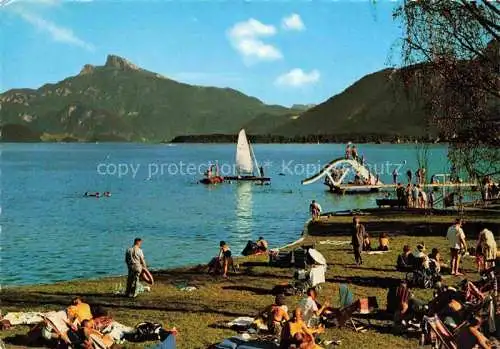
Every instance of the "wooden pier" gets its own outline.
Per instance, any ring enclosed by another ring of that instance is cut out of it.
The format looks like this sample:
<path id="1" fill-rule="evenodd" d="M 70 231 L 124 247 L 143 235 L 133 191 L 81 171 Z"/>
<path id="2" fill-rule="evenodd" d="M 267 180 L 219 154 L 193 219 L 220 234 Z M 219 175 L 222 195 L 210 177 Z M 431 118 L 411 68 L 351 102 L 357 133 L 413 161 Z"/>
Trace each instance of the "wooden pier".
<path id="1" fill-rule="evenodd" d="M 388 191 L 395 190 L 397 186 L 396 184 L 388 184 L 366 185 L 362 185 L 347 184 L 338 186 L 332 188 L 332 191 L 336 192 L 345 193 L 371 193 L 381 191 Z M 434 190 L 443 189 L 453 188 L 470 189 L 474 191 L 479 188 L 479 184 L 475 183 L 435 183 L 433 184 L 421 184 L 420 187 L 423 188 L 434 188 Z M 406 187 L 407 183 L 401 183 L 403 187 Z"/>

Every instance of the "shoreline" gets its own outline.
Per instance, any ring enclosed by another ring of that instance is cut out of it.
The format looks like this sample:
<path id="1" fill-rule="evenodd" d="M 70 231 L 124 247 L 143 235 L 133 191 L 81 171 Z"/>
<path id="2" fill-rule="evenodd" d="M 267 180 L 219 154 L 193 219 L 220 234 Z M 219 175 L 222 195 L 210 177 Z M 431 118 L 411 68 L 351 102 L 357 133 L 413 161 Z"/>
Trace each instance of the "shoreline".
<path id="1" fill-rule="evenodd" d="M 44 283 L 38 283 L 22 284 L 18 285 L 14 284 L 0 284 L 0 295 L 3 290 L 11 290 L 15 288 L 32 287 L 40 286 L 41 287 L 67 283 L 106 280 L 126 277 L 128 274 L 122 274 L 118 275 L 112 275 L 100 276 L 89 278 L 85 277 Z M 178 271 L 195 270 L 201 266 L 205 266 L 208 264 L 203 264 L 197 263 L 170 268 L 148 269 L 153 275 L 161 273 Z M 288 248 L 301 243 L 308 236 L 307 231 L 311 219 L 308 219 L 304 225 L 304 229 L 297 240 L 294 241 L 285 245 L 274 248 L 270 248 L 269 250 L 280 250 Z M 235 264 L 237 264 L 239 260 L 253 256 L 249 256 L 235 255 Z"/>
<path id="2" fill-rule="evenodd" d="M 150 145 L 174 145 L 176 146 L 180 144 L 195 145 L 207 144 L 212 145 L 220 144 L 227 145 L 225 144 L 234 145 L 236 142 L 226 141 L 209 141 L 205 142 L 201 141 L 178 142 L 168 141 L 150 141 L 146 142 L 138 141 L 128 141 L 124 140 L 116 141 L 77 141 L 73 142 L 61 141 L 10 141 L 0 140 L 0 144 L 127 144 Z M 444 146 L 448 145 L 448 142 L 432 142 L 410 141 L 395 142 L 385 141 L 378 142 L 376 141 L 353 141 L 351 142 L 360 145 L 413 145 L 417 144 L 440 145 Z M 272 144 L 295 145 L 315 145 L 334 144 L 345 145 L 348 141 L 343 142 L 341 141 L 330 141 L 317 142 L 313 141 L 307 142 L 294 141 L 286 142 L 275 142 L 253 141 L 252 144 Z"/>
<path id="3" fill-rule="evenodd" d="M 448 210 L 448 214 L 431 216 L 417 215 L 408 211 L 392 211 L 388 209 L 373 208 L 360 210 L 371 214 L 360 216 L 362 223 L 366 225 L 369 231 L 376 232 L 391 229 L 397 232 L 391 235 L 405 235 L 409 234 L 423 238 L 437 236 L 444 236 L 445 230 L 453 221 L 458 216 Z M 348 236 L 352 218 L 357 212 L 347 214 L 335 215 L 335 213 L 344 211 L 323 212 L 321 220 L 313 221 L 310 217 L 306 220 L 302 229 L 296 240 L 280 246 L 268 250 L 280 250 L 289 248 L 299 244 L 308 238 L 320 238 L 342 236 Z M 490 213 L 486 215 L 474 216 L 469 213 L 469 217 L 466 221 L 465 229 L 468 233 L 467 238 L 475 237 L 477 232 L 473 233 L 472 227 L 483 226 L 490 229 L 496 230 L 500 240 L 500 215 Z M 126 277 L 126 274 L 116 274 L 103 276 L 75 278 L 53 282 L 22 284 L 0 284 L 0 293 L 4 290 L 8 289 L 38 286 L 47 286 L 75 282 L 83 282 L 113 279 Z M 206 263 L 193 263 L 170 268 L 161 268 L 149 270 L 153 275 L 158 274 L 179 271 L 195 270 L 201 266 L 206 266 Z M 242 260 L 252 256 L 235 255 L 235 264 Z"/>

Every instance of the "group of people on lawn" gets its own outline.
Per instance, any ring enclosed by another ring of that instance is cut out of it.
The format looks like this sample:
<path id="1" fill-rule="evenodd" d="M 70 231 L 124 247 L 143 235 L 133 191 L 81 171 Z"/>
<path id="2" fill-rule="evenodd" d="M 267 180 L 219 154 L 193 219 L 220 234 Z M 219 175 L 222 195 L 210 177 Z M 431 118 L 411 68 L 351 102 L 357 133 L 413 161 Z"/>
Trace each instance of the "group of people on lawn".
<path id="1" fill-rule="evenodd" d="M 293 311 L 292 316 L 289 317 L 288 308 L 285 304 L 285 296 L 281 295 L 276 296 L 274 303 L 261 312 L 260 316 L 267 320 L 267 326 L 270 333 L 279 339 L 281 349 L 297 348 L 298 349 L 317 349 L 322 348 L 316 343 L 315 336 L 318 334 L 324 332 L 324 328 L 319 322 L 320 316 L 325 313 L 331 311 L 330 305 L 327 301 L 323 305 L 319 305 L 317 301 L 317 292 L 315 288 L 308 288 L 306 296 Z"/>
<path id="2" fill-rule="evenodd" d="M 418 244 L 416 250 L 412 251 L 409 245 L 403 246 L 403 252 L 398 256 L 396 264 L 397 269 L 401 271 L 410 271 L 414 269 L 417 264 L 425 269 L 429 269 L 439 273 L 444 265 L 440 252 L 437 248 L 433 248 L 431 254 L 425 255 L 425 243 Z M 453 225 L 448 228 L 446 237 L 450 247 L 450 274 L 456 276 L 461 276 L 464 274 L 459 271 L 461 256 L 469 250 L 465 234 L 462 227 L 464 222 L 458 218 Z M 483 229 L 480 233 L 474 251 L 478 272 L 487 269 L 493 266 L 497 256 L 497 247 L 494 235 L 489 229 Z"/>

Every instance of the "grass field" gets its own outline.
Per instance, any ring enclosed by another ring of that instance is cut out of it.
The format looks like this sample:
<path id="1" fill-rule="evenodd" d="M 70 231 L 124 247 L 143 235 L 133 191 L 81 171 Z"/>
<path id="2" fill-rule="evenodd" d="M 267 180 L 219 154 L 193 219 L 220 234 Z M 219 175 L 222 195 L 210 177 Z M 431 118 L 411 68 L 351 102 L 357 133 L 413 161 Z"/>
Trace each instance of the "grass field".
<path id="1" fill-rule="evenodd" d="M 239 259 L 240 271 L 226 280 L 212 277 L 197 269 L 180 269 L 155 272 L 156 284 L 150 293 L 141 294 L 137 299 L 131 300 L 113 295 L 113 291 L 118 283 L 125 284 L 125 278 L 107 278 L 90 281 L 76 281 L 45 285 L 2 289 L 2 313 L 9 311 L 54 310 L 65 307 L 74 295 L 82 295 L 89 303 L 102 305 L 120 322 L 132 326 L 142 321 L 160 322 L 166 327 L 176 326 L 180 333 L 178 337 L 178 348 L 185 349 L 204 348 L 236 333 L 231 330 L 217 328 L 216 323 L 229 320 L 239 316 L 252 316 L 274 300 L 270 292 L 275 285 L 292 281 L 294 269 L 280 269 L 267 266 L 265 257 Z M 364 263 L 362 267 L 353 266 L 354 259 L 349 245 L 339 246 L 321 244 L 321 240 L 350 240 L 347 236 L 337 237 L 307 237 L 303 244 L 315 243 L 318 250 L 323 253 L 328 262 L 327 282 L 322 288 L 319 297 L 320 302 L 327 300 L 334 305 L 338 305 L 338 287 L 340 283 L 347 283 L 358 297 L 377 296 L 380 308 L 385 310 L 387 285 L 402 278 L 403 274 L 395 271 L 394 266 L 397 255 L 405 243 L 414 246 L 423 239 L 429 251 L 434 246 L 443 251 L 443 257 L 448 260 L 446 240 L 442 237 L 426 237 L 399 236 L 391 238 L 391 251 L 381 255 L 364 255 Z M 333 340 L 342 340 L 341 348 L 352 349 L 384 347 L 389 348 L 409 348 L 418 346 L 417 340 L 391 334 L 391 322 L 376 321 L 367 333 L 357 333 L 349 329 L 328 329 L 323 338 Z M 0 333 L 6 343 L 16 342 L 16 335 L 27 333 L 28 327 L 20 326 Z M 477 279 L 472 258 L 466 258 L 463 264 L 467 277 Z M 176 286 L 181 282 L 199 288 L 193 292 L 182 292 Z M 431 290 L 414 290 L 418 296 L 426 299 L 430 298 Z M 287 297 L 287 304 L 292 310 L 299 301 L 299 297 Z M 445 276 L 445 284 L 455 284 L 460 281 L 458 277 Z M 124 347 L 131 348 L 143 347 L 149 344 L 129 344 Z"/>

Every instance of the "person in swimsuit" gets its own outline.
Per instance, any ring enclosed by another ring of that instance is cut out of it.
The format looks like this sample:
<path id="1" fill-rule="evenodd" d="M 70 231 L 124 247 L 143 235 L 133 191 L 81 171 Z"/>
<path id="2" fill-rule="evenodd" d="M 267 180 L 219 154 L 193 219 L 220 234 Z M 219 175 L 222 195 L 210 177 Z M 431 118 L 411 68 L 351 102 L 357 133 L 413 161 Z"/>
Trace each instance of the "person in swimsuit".
<path id="1" fill-rule="evenodd" d="M 264 310 L 260 315 L 267 315 L 267 323 L 269 332 L 278 338 L 281 338 L 282 329 L 285 322 L 290 320 L 288 313 L 288 308 L 285 304 L 285 296 L 281 294 L 276 296 L 274 304 L 271 305 Z"/>
<path id="2" fill-rule="evenodd" d="M 232 257 L 232 253 L 228 244 L 227 245 L 225 241 L 220 241 L 219 260 L 221 264 L 222 268 L 222 276 L 227 279 L 227 274 L 229 262 Z"/>
<path id="3" fill-rule="evenodd" d="M 379 237 L 379 245 L 378 250 L 381 251 L 389 251 L 389 241 L 388 234 L 384 232 L 385 233 L 381 233 Z"/>
<path id="4" fill-rule="evenodd" d="M 268 247 L 268 242 L 261 236 L 256 242 L 257 250 L 261 252 L 263 252 L 267 251 Z"/>
<path id="5" fill-rule="evenodd" d="M 315 333 L 320 333 L 324 332 L 324 327 L 320 327 L 314 330 L 307 327 L 307 326 L 303 319 L 303 314 L 300 307 L 295 309 L 292 320 L 287 323 L 283 330 L 280 348 L 289 349 L 293 345 L 295 345 L 295 348 L 308 349 L 315 349 L 322 348 L 315 344 L 314 337 Z"/>
<path id="6" fill-rule="evenodd" d="M 472 349 L 476 348 L 487 349 L 493 348 L 487 338 L 484 334 L 480 332 L 481 319 L 475 316 L 471 321 L 469 327 L 462 330 L 459 333 L 457 342 L 460 343 L 460 349 Z"/>

